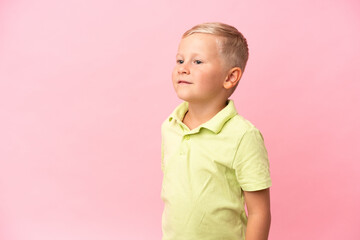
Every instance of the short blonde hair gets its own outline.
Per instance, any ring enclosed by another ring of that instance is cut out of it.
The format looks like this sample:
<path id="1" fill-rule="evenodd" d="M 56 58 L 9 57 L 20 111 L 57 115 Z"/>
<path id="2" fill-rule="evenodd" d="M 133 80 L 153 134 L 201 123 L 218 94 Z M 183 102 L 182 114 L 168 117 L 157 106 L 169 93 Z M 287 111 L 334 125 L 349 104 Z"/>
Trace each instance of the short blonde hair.
<path id="1" fill-rule="evenodd" d="M 243 73 L 249 56 L 248 45 L 246 40 L 242 33 L 241 33 L 234 27 L 223 23 L 217 22 L 208 22 L 206 23 L 198 24 L 185 32 L 181 38 L 184 38 L 196 33 L 204 33 L 211 34 L 224 38 L 220 43 L 220 53 L 224 59 L 227 66 L 231 68 L 235 67 L 239 67 Z"/>

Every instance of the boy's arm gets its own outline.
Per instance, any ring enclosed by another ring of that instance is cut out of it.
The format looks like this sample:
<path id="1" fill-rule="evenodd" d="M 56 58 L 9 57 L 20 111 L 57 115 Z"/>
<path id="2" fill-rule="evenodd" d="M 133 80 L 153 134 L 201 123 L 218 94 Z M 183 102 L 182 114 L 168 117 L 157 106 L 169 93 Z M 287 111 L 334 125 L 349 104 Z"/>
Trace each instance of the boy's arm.
<path id="1" fill-rule="evenodd" d="M 246 232 L 246 240 L 267 240 L 269 232 L 271 219 L 270 206 L 270 197 L 269 188 L 263 190 L 250 192 L 248 191 L 244 191 L 244 195 L 247 208 L 248 212 L 248 220 Z"/>

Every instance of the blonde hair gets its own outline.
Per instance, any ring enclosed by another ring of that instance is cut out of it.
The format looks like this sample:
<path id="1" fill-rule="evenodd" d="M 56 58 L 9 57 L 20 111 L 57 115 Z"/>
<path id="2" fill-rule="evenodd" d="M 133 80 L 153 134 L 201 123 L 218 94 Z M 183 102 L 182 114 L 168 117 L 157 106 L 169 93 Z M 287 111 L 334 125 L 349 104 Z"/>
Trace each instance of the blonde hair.
<path id="1" fill-rule="evenodd" d="M 224 59 L 227 65 L 231 68 L 236 67 L 240 67 L 241 71 L 243 72 L 245 68 L 249 55 L 247 42 L 244 36 L 234 27 L 223 23 L 217 22 L 208 22 L 206 23 L 198 24 L 185 32 L 181 38 L 184 38 L 196 33 L 203 33 L 212 34 L 216 36 L 222 37 L 222 41 L 219 42 L 220 49 L 220 53 Z"/>

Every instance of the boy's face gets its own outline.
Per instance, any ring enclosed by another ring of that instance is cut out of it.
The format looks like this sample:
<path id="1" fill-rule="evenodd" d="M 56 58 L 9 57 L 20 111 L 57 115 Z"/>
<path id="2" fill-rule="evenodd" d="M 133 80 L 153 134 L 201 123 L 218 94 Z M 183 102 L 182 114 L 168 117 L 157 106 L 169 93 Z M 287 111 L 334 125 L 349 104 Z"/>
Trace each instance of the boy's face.
<path id="1" fill-rule="evenodd" d="M 179 45 L 178 52 L 176 56 L 176 65 L 174 68 L 172 75 L 173 86 L 179 98 L 185 101 L 197 103 L 208 103 L 217 100 L 224 96 L 226 90 L 223 85 L 227 72 L 224 66 L 223 60 L 220 55 L 217 39 L 219 37 L 209 34 L 199 33 L 195 33 L 181 40 Z"/>

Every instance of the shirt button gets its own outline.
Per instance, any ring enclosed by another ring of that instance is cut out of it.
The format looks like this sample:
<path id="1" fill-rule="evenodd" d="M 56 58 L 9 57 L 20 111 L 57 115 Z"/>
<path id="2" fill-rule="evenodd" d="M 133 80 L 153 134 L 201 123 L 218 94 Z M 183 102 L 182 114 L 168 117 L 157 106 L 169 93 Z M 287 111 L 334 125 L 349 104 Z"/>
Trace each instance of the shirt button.
<path id="1" fill-rule="evenodd" d="M 188 136 L 187 134 L 184 138 L 185 140 L 189 140 L 190 138 L 189 134 Z"/>

